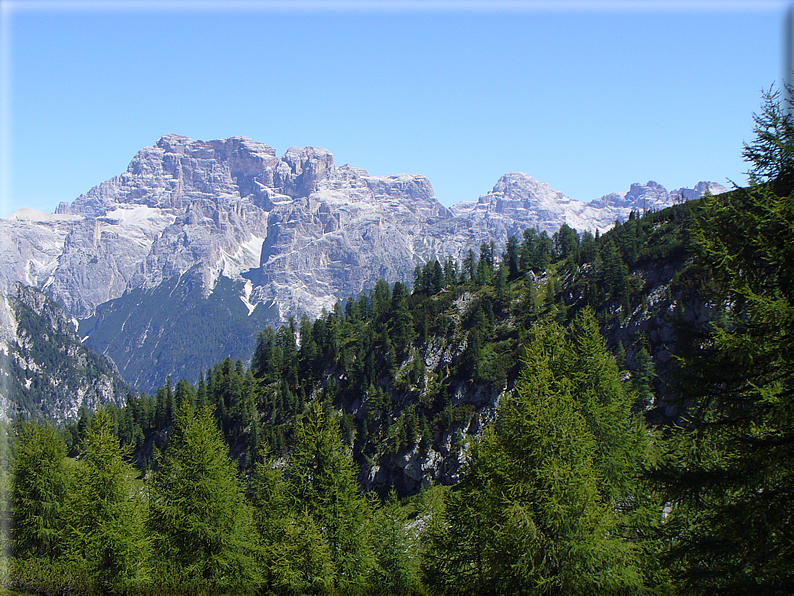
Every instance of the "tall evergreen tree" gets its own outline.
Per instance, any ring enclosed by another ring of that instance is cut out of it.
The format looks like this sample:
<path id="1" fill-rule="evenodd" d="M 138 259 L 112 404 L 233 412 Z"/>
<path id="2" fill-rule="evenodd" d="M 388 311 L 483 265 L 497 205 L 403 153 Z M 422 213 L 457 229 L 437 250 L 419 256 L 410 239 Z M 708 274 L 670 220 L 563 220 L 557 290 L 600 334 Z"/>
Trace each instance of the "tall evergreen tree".
<path id="1" fill-rule="evenodd" d="M 294 511 L 306 510 L 313 518 L 326 540 L 334 565 L 336 587 L 346 593 L 362 592 L 366 588 L 373 565 L 369 523 L 371 514 L 368 502 L 359 494 L 352 454 L 342 441 L 339 423 L 335 416 L 327 414 L 319 401 L 315 400 L 307 408 L 306 412 L 294 423 L 295 445 L 289 463 L 289 491 Z"/>
<path id="2" fill-rule="evenodd" d="M 763 93 L 763 101 L 761 113 L 753 114 L 755 139 L 749 144 L 745 144 L 743 154 L 750 165 L 749 175 L 751 185 L 756 186 L 771 182 L 773 192 L 779 196 L 787 196 L 794 187 L 794 118 L 790 111 L 791 106 L 781 105 L 780 92 L 771 88 Z"/>
<path id="3" fill-rule="evenodd" d="M 589 263 L 595 260 L 597 254 L 598 248 L 593 235 L 588 229 L 582 235 L 579 251 L 579 263 Z"/>
<path id="4" fill-rule="evenodd" d="M 539 240 L 537 231 L 533 228 L 526 228 L 523 233 L 523 239 L 519 250 L 520 270 L 525 271 L 534 269 L 537 265 L 536 261 L 537 255 L 537 248 Z"/>
<path id="5" fill-rule="evenodd" d="M 186 400 L 179 411 L 166 452 L 159 460 L 160 467 L 153 480 L 151 491 L 148 526 L 152 534 L 154 551 L 161 566 L 158 573 L 196 589 L 223 590 L 241 590 L 252 586 L 257 580 L 254 558 L 255 549 L 252 514 L 234 465 L 229 458 L 228 449 L 208 407 L 195 413 Z"/>
<path id="6" fill-rule="evenodd" d="M 696 594 L 794 594 L 794 529 L 790 519 L 794 503 L 794 349 L 794 195 L 778 196 L 779 183 L 789 170 L 790 148 L 777 146 L 786 139 L 761 135 L 746 153 L 757 173 L 753 186 L 706 199 L 693 234 L 700 261 L 709 275 L 717 312 L 709 328 L 692 342 L 691 351 L 686 354 L 680 392 L 689 422 L 677 434 L 666 460 L 655 472 L 673 508 L 668 519 L 671 553 L 687 590 Z M 769 104 L 774 98 L 766 97 L 764 119 L 771 113 L 783 117 L 779 106 Z"/>
<path id="7" fill-rule="evenodd" d="M 373 534 L 376 561 L 374 583 L 376 590 L 381 594 L 406 595 L 416 591 L 418 587 L 416 542 L 409 528 L 406 510 L 396 498 L 396 493 L 391 492 L 386 501 L 375 513 L 374 524 L 377 529 Z"/>
<path id="8" fill-rule="evenodd" d="M 11 551 L 10 527 L 11 523 L 10 498 L 12 479 L 12 473 L 10 461 L 9 436 L 9 428 L 7 422 L 0 422 L 0 548 L 4 554 Z"/>
<path id="9" fill-rule="evenodd" d="M 100 410 L 94 416 L 81 450 L 81 456 L 74 471 L 75 481 L 69 495 L 67 539 L 68 555 L 70 559 L 78 561 L 101 590 L 107 592 L 121 591 L 138 586 L 147 579 L 147 562 L 149 547 L 144 525 L 144 505 L 141 485 L 135 481 L 136 472 L 125 460 L 129 454 L 129 449 L 122 449 L 118 439 L 113 432 L 111 416 L 104 410 Z"/>
<path id="10" fill-rule="evenodd" d="M 508 267 L 508 279 L 511 281 L 517 279 L 521 271 L 520 264 L 520 257 L 518 240 L 512 235 L 508 237 L 506 245 L 503 261 Z"/>
<path id="11" fill-rule="evenodd" d="M 624 528 L 631 521 L 625 513 L 639 498 L 638 487 L 632 482 L 632 467 L 640 462 L 648 442 L 630 415 L 630 396 L 622 386 L 618 371 L 601 338 L 591 312 L 580 316 L 569 338 L 556 322 L 534 329 L 534 341 L 527 347 L 522 374 L 515 393 L 505 398 L 493 429 L 486 432 L 481 442 L 475 445 L 459 491 L 454 493 L 447 506 L 449 526 L 435 538 L 435 550 L 425 560 L 425 575 L 441 583 L 443 590 L 454 593 L 549 594 L 627 593 L 641 589 L 645 581 L 640 564 L 641 548 Z"/>
<path id="12" fill-rule="evenodd" d="M 285 520 L 284 532 L 281 539 L 272 552 L 271 568 L 274 577 L 273 585 L 277 593 L 282 593 L 297 596 L 312 594 L 336 594 L 336 571 L 327 540 L 321 527 L 315 517 L 306 509 L 301 509 Z M 355 593 L 349 589 L 342 593 Z"/>
<path id="13" fill-rule="evenodd" d="M 66 449 L 64 441 L 53 427 L 30 423 L 22 423 L 17 426 L 18 441 L 12 474 L 11 502 L 13 521 L 13 552 L 15 556 L 24 558 L 33 557 L 52 560 L 60 556 L 63 550 L 66 515 L 64 509 L 70 482 L 68 471 L 65 465 Z"/>
<path id="14" fill-rule="evenodd" d="M 309 555 L 320 551 L 311 550 L 311 545 L 305 545 L 304 549 L 296 546 L 294 533 L 296 527 L 291 518 L 290 503 L 283 471 L 266 443 L 259 451 L 250 484 L 250 494 L 253 507 L 253 517 L 259 540 L 257 559 L 265 588 L 272 591 L 278 589 L 290 592 L 302 592 L 311 593 L 316 586 L 332 585 L 332 574 L 327 547 L 320 549 L 328 563 L 318 563 Z M 318 578 L 316 569 L 326 570 L 328 582 Z M 321 537 L 313 535 L 311 539 L 324 543 Z M 313 526 L 305 528 L 306 532 L 314 530 Z"/>

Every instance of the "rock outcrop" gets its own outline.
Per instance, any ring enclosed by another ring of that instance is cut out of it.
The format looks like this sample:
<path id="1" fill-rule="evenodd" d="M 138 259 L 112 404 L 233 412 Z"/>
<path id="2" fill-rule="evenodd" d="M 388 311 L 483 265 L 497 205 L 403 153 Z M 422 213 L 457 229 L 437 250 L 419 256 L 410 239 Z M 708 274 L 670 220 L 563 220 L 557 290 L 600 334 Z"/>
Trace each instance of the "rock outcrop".
<path id="1" fill-rule="evenodd" d="M 682 201 L 699 198 L 707 192 L 719 194 L 727 190 L 724 186 L 711 182 L 699 182 L 694 189 L 677 189 L 669 192 L 661 185 L 653 181 L 643 184 L 632 184 L 629 191 L 624 193 L 612 193 L 588 202 L 574 200 L 521 172 L 503 175 L 489 193 L 482 195 L 476 203 L 459 203 L 451 208 L 455 216 L 466 221 L 482 235 L 503 239 L 510 235 L 518 235 L 529 226 L 553 235 L 564 223 L 580 232 L 587 230 L 605 232 L 613 227 L 616 221 L 625 221 L 633 210 L 638 213 L 660 210 Z"/>

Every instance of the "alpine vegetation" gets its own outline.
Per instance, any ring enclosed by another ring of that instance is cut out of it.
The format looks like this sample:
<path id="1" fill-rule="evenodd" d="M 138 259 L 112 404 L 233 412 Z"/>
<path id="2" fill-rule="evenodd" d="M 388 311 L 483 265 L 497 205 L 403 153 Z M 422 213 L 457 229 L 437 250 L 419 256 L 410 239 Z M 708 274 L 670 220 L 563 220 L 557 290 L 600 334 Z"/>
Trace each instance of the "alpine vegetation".
<path id="1" fill-rule="evenodd" d="M 168 256 L 145 261 L 169 286 L 142 283 L 103 307 L 87 289 L 64 307 L 90 312 L 95 334 L 105 321 L 165 297 L 211 314 L 238 309 L 255 318 L 267 288 L 291 286 L 283 295 L 269 294 L 272 321 L 247 338 L 248 355 L 202 361 L 195 378 L 168 375 L 148 393 L 127 388 L 126 400 L 83 401 L 73 417 L 54 417 L 55 403 L 25 403 L 12 419 L 0 421 L 0 489 L 4 498 L 0 521 L 9 528 L 0 579 L 5 589 L 41 594 L 152 594 L 393 595 L 790 594 L 794 592 L 792 514 L 794 441 L 794 120 L 770 90 L 756 119 L 756 139 L 745 147 L 750 185 L 644 209 L 633 208 L 610 227 L 577 230 L 571 219 L 550 230 L 534 225 L 424 256 L 402 277 L 389 277 L 405 264 L 386 260 L 382 274 L 364 282 L 351 273 L 355 291 L 316 301 L 317 312 L 293 309 L 286 294 L 331 287 L 317 277 L 286 285 L 301 268 L 268 269 L 286 256 L 276 246 L 298 247 L 294 259 L 327 258 L 325 273 L 351 268 L 328 238 L 314 237 L 326 251 L 300 253 L 303 231 L 323 225 L 331 235 L 360 207 L 341 204 L 354 191 L 367 201 L 394 199 L 379 229 L 397 243 L 397 219 L 415 224 L 414 247 L 454 241 L 430 234 L 494 208 L 493 224 L 520 208 L 509 195 L 524 184 L 551 201 L 552 191 L 518 176 L 507 176 L 476 205 L 439 210 L 425 181 L 415 177 L 377 178 L 350 167 L 335 168 L 328 152 L 292 150 L 280 161 L 270 149 L 239 138 L 205 146 L 169 136 L 139 157 L 186 168 L 213 149 L 234 165 L 228 210 L 211 211 L 210 187 L 177 189 L 174 167 L 157 180 L 146 206 L 120 207 L 120 196 L 143 183 L 137 168 L 60 209 L 64 217 L 103 219 L 116 209 L 171 230 L 151 242 L 170 245 Z M 81 368 L 90 382 L 113 368 L 77 349 L 56 304 L 21 285 L 7 318 L 22 321 L 3 354 L 15 363 L 13 384 L 21 395 L 40 378 L 22 364 L 45 362 L 53 372 Z M 268 231 L 260 230 L 262 262 L 249 267 L 253 220 L 253 208 L 269 210 Z M 214 220 L 216 236 L 197 247 L 176 232 L 204 218 Z M 224 256 L 225 269 L 197 266 L 187 258 L 193 251 Z M 236 312 L 206 328 L 230 336 L 242 329 Z M 209 303 L 211 284 L 236 300 Z M 414 194 L 419 210 L 406 212 L 401 193 Z M 34 328 L 53 342 L 47 350 L 25 330 Z M 220 276 L 246 270 L 257 280 Z M 359 241 L 377 244 L 363 226 Z M 50 225 L 53 234 L 68 224 L 67 218 Z"/>

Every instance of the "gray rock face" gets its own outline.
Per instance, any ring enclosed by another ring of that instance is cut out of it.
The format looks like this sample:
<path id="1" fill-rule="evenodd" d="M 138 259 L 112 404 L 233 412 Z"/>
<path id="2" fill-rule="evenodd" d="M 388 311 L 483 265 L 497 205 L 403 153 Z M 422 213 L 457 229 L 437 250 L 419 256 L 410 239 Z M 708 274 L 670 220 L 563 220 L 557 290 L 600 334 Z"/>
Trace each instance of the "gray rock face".
<path id="1" fill-rule="evenodd" d="M 489 193 L 481 196 L 477 203 L 460 203 L 452 207 L 454 215 L 469 222 L 471 227 L 486 236 L 496 234 L 500 240 L 511 234 L 517 235 L 529 226 L 552 235 L 563 223 L 582 232 L 586 230 L 605 232 L 613 226 L 616 220 L 626 221 L 631 211 L 642 212 L 667 208 L 681 201 L 699 198 L 707 192 L 718 194 L 727 190 L 721 185 L 711 182 L 699 182 L 694 189 L 679 189 L 669 192 L 661 185 L 651 180 L 646 184 L 634 183 L 626 193 L 612 193 L 589 202 L 573 200 L 552 189 L 549 185 L 522 173 L 511 173 L 503 176 Z"/>
<path id="2" fill-rule="evenodd" d="M 554 233 L 563 222 L 579 230 L 606 230 L 633 210 L 657 209 L 724 188 L 707 183 L 669 193 L 655 182 L 632 186 L 628 192 L 611 194 L 588 203 L 573 200 L 522 173 L 507 174 L 475 203 L 461 203 L 448 210 L 434 198 L 432 186 L 424 176 L 403 174 L 378 177 L 348 165 L 336 167 L 331 153 L 323 149 L 290 147 L 280 159 L 273 148 L 241 136 L 204 142 L 167 134 L 154 146 L 141 149 L 124 173 L 93 188 L 70 204 L 62 203 L 54 215 L 22 209 L 0 223 L 0 290 L 8 291 L 17 280 L 40 289 L 60 303 L 69 315 L 83 320 L 93 316 L 99 305 L 138 289 L 147 290 L 189 273 L 200 278 L 205 296 L 211 294 L 221 276 L 245 283 L 241 299 L 251 313 L 258 303 L 278 306 L 274 322 L 305 313 L 314 317 L 346 297 L 358 294 L 380 280 L 411 282 L 415 266 L 431 259 L 462 258 L 468 249 L 493 240 L 500 250 L 509 235 L 519 236 L 528 226 Z"/>
<path id="3" fill-rule="evenodd" d="M 371 178 L 366 171 L 348 166 L 336 168 L 331 154 L 323 149 L 291 147 L 280 160 L 271 147 L 242 137 L 204 142 L 167 134 L 153 147 L 143 148 L 133 159 L 126 172 L 93 188 L 70 204 L 62 203 L 54 216 L 25 210 L 0 223 L 3 232 L 0 250 L 9 266 L 2 269 L 0 280 L 5 288 L 18 279 L 41 288 L 62 303 L 69 313 L 81 319 L 93 315 L 96 306 L 136 288 L 152 288 L 197 266 L 208 294 L 221 275 L 234 279 L 244 274 L 256 284 L 244 299 L 252 303 L 275 300 L 283 317 L 305 312 L 315 315 L 338 300 L 357 293 L 378 278 L 409 280 L 414 266 L 425 256 L 414 254 L 413 240 L 431 220 L 449 218 L 451 213 L 434 199 L 432 187 L 426 177 L 403 175 Z"/>

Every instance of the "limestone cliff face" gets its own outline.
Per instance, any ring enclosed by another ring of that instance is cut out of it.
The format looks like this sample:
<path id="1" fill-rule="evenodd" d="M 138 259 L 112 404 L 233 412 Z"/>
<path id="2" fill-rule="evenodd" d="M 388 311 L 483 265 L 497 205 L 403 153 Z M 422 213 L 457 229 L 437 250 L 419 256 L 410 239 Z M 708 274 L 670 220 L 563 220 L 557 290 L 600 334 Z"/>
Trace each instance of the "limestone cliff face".
<path id="1" fill-rule="evenodd" d="M 0 221 L 0 291 L 11 291 L 16 281 L 38 288 L 62 305 L 68 316 L 95 323 L 83 326 L 89 336 L 113 319 L 118 328 L 101 330 L 102 337 L 118 336 L 118 342 L 94 346 L 107 354 L 136 343 L 124 335 L 143 309 L 152 310 L 150 302 L 129 300 L 112 308 L 115 317 L 97 316 L 97 308 L 139 291 L 157 297 L 158 289 L 189 274 L 191 280 L 198 279 L 205 299 L 211 295 L 222 277 L 232 280 L 250 314 L 261 304 L 274 324 L 305 313 L 313 318 L 339 301 L 371 287 L 378 280 L 411 282 L 415 266 L 432 259 L 462 259 L 470 248 L 478 251 L 481 243 L 494 241 L 499 251 L 509 235 L 519 236 L 528 226 L 553 234 L 563 222 L 579 230 L 605 230 L 634 210 L 657 209 L 710 192 L 720 192 L 720 186 L 702 182 L 694 188 L 668 192 L 655 182 L 632 186 L 628 193 L 614 193 L 588 203 L 573 200 L 522 173 L 507 174 L 475 203 L 461 203 L 448 209 L 436 201 L 430 181 L 420 175 L 371 176 L 364 170 L 347 165 L 336 167 L 332 154 L 324 149 L 290 147 L 280 159 L 272 147 L 241 136 L 204 142 L 176 135 L 165 135 L 153 146 L 138 151 L 125 172 L 89 190 L 69 204 L 63 202 L 54 215 L 23 209 Z M 251 354 L 221 354 L 219 360 L 228 355 L 246 360 Z M 159 346 L 169 344 L 164 330 Z"/>
<path id="2" fill-rule="evenodd" d="M 719 194 L 728 190 L 721 185 L 711 182 L 699 182 L 694 189 L 677 189 L 668 192 L 665 187 L 653 181 L 632 184 L 628 192 L 612 193 L 588 202 L 574 200 L 521 172 L 505 174 L 489 193 L 482 195 L 476 203 L 459 203 L 451 208 L 455 216 L 469 222 L 472 228 L 484 235 L 495 234 L 500 238 L 511 234 L 517 235 L 528 226 L 553 235 L 564 223 L 581 232 L 598 230 L 603 233 L 612 228 L 616 220 L 625 222 L 632 210 L 639 213 L 664 209 L 682 201 L 699 198 L 707 192 Z"/>
<path id="3" fill-rule="evenodd" d="M 24 210 L 0 222 L 0 251 L 6 264 L 0 270 L 0 281 L 6 289 L 17 279 L 41 288 L 60 302 L 70 314 L 82 319 L 92 316 L 97 306 L 136 288 L 153 288 L 198 266 L 206 293 L 210 293 L 221 275 L 237 280 L 244 275 L 256 284 L 245 300 L 277 302 L 282 318 L 304 312 L 315 315 L 338 300 L 357 293 L 379 278 L 408 280 L 416 263 L 424 262 L 425 254 L 414 254 L 414 240 L 432 220 L 451 217 L 449 211 L 434 199 L 431 183 L 422 176 L 401 175 L 372 178 L 363 170 L 345 166 L 336 169 L 332 154 L 323 149 L 291 147 L 280 160 L 271 147 L 242 137 L 204 142 L 167 134 L 153 147 L 143 148 L 133 159 L 126 172 L 91 189 L 70 204 L 62 203 L 53 215 Z"/>
<path id="4" fill-rule="evenodd" d="M 259 269 L 251 278 L 255 286 L 251 299 L 261 302 L 273 301 L 278 304 L 283 317 L 303 312 L 316 316 L 325 308 L 330 309 L 337 301 L 359 293 L 379 279 L 410 281 L 415 265 L 425 261 L 427 254 L 415 251 L 415 239 L 422 237 L 429 222 L 450 217 L 448 210 L 434 199 L 431 185 L 425 177 L 404 175 L 384 177 L 369 177 L 365 171 L 343 166 L 330 177 L 320 182 L 309 196 L 276 203 L 267 218 L 267 234 L 262 246 Z"/>

